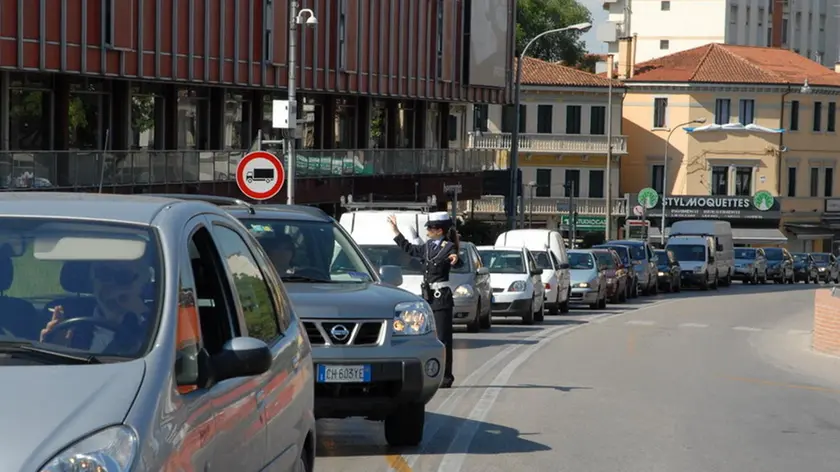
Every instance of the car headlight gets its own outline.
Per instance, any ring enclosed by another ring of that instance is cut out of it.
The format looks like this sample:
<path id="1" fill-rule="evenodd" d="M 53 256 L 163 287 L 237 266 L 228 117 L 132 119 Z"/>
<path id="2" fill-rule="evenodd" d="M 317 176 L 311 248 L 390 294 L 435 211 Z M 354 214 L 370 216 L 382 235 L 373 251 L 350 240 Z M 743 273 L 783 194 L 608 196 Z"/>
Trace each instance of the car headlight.
<path id="1" fill-rule="evenodd" d="M 658 271 L 658 276 L 664 276 L 666 275 L 665 272 L 661 271 L 659 273 Z"/>
<path id="2" fill-rule="evenodd" d="M 704 267 L 699 267 L 694 269 L 694 272 L 698 274 L 706 272 Z"/>
<path id="3" fill-rule="evenodd" d="M 818 270 L 821 272 L 825 271 L 827 269 L 824 267 L 820 267 Z"/>
<path id="4" fill-rule="evenodd" d="M 80 440 L 58 454 L 39 470 L 42 472 L 79 472 L 92 471 L 125 472 L 129 471 L 134 461 L 138 451 L 138 440 L 134 431 L 126 426 L 120 425 L 107 428 Z"/>
<path id="5" fill-rule="evenodd" d="M 473 288 L 469 285 L 460 285 L 455 289 L 453 293 L 453 297 L 462 298 L 470 298 L 474 296 Z"/>
<path id="6" fill-rule="evenodd" d="M 589 288 L 590 286 L 591 285 L 587 282 L 582 282 L 577 284 L 577 287 L 582 288 Z"/>
<path id="7" fill-rule="evenodd" d="M 423 301 L 415 302 L 404 302 L 395 306 L 395 317 L 392 324 L 392 333 L 395 335 L 422 335 L 432 332 L 435 328 L 433 311 L 427 302 Z"/>
<path id="8" fill-rule="evenodd" d="M 615 281 L 615 279 L 613 278 L 607 278 L 607 284 L 610 285 L 614 283 Z"/>
<path id="9" fill-rule="evenodd" d="M 511 292 L 524 292 L 526 289 L 526 283 L 523 281 L 515 281 L 509 286 L 508 291 Z"/>

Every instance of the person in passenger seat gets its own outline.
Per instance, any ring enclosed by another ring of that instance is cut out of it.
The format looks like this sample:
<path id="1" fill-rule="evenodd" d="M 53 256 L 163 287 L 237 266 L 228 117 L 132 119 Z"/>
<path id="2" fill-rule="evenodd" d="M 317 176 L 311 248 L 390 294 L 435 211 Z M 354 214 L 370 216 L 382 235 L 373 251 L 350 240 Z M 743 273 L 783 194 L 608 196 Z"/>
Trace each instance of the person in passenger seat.
<path id="1" fill-rule="evenodd" d="M 63 306 L 56 306 L 52 311 L 52 318 L 41 332 L 41 341 L 57 342 L 50 335 L 62 322 L 72 318 L 91 318 L 91 322 L 67 328 L 67 334 L 63 337 L 68 346 L 94 353 L 112 355 L 133 355 L 140 349 L 145 338 L 144 331 L 147 327 L 149 315 L 143 296 L 145 286 L 151 282 L 152 275 L 148 265 L 142 259 L 134 261 L 96 261 L 91 264 L 91 275 L 96 306 L 93 313 L 65 313 Z"/>
<path id="2" fill-rule="evenodd" d="M 295 244 L 291 237 L 285 234 L 280 234 L 275 237 L 264 241 L 264 246 L 271 261 L 274 265 L 278 274 L 282 276 L 293 272 L 293 268 L 291 264 L 295 254 Z"/>

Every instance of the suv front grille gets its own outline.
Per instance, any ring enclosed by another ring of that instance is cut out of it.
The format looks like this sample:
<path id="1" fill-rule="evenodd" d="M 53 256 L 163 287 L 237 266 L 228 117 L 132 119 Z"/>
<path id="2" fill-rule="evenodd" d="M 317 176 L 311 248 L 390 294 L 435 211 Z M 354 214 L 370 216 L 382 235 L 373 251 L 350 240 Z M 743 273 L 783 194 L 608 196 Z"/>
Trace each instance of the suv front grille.
<path id="1" fill-rule="evenodd" d="M 373 346 L 378 344 L 385 325 L 385 321 L 339 321 L 305 321 L 304 325 L 311 344 L 316 345 L 357 346 Z"/>

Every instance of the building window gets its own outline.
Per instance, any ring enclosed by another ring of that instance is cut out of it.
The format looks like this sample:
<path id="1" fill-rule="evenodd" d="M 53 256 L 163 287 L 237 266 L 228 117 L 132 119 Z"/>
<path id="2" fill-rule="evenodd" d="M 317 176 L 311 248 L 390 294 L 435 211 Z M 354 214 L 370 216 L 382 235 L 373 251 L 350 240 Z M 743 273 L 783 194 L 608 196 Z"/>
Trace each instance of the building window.
<path id="1" fill-rule="evenodd" d="M 660 40 L 659 45 L 660 50 L 668 50 L 669 48 L 669 40 Z"/>
<path id="2" fill-rule="evenodd" d="M 504 133 L 512 133 L 514 129 L 514 123 L 516 119 L 515 105 L 505 105 L 502 110 L 502 124 L 501 131 Z M 520 105 L 519 120 L 519 132 L 524 134 L 526 127 L 526 105 Z"/>
<path id="3" fill-rule="evenodd" d="M 565 170 L 565 193 L 566 197 L 572 196 L 576 197 L 576 198 L 580 196 L 580 170 Z"/>
<path id="4" fill-rule="evenodd" d="M 436 74 L 439 79 L 443 77 L 443 56 L 444 40 L 443 36 L 444 22 L 444 0 L 438 0 L 437 5 L 437 14 L 436 37 Z"/>
<path id="5" fill-rule="evenodd" d="M 667 114 L 668 98 L 654 98 L 654 113 L 653 122 L 654 128 L 665 128 L 667 123 Z"/>
<path id="6" fill-rule="evenodd" d="M 604 198 L 604 170 L 589 170 L 589 198 Z"/>
<path id="7" fill-rule="evenodd" d="M 535 197 L 551 197 L 551 181 L 552 169 L 536 169 L 536 178 Z"/>
<path id="8" fill-rule="evenodd" d="M 458 119 L 456 115 L 449 114 L 448 117 L 447 129 L 448 137 L 448 141 L 452 142 L 458 140 Z"/>
<path id="9" fill-rule="evenodd" d="M 489 128 L 489 106 L 486 104 L 476 104 L 473 108 L 473 125 L 474 131 L 484 132 L 488 132 Z"/>
<path id="10" fill-rule="evenodd" d="M 660 2 L 660 7 L 661 11 L 670 11 L 671 7 L 671 2 L 667 0 Z"/>
<path id="11" fill-rule="evenodd" d="M 721 196 L 728 195 L 728 186 L 729 168 L 726 166 L 715 166 L 712 170 L 712 178 L 711 193 L 712 195 Z"/>
<path id="12" fill-rule="evenodd" d="M 788 42 L 788 37 L 789 21 L 786 17 L 782 21 L 782 42 L 785 46 Z"/>
<path id="13" fill-rule="evenodd" d="M 537 133 L 549 134 L 553 132 L 553 105 L 538 105 L 537 112 Z"/>
<path id="14" fill-rule="evenodd" d="M 799 130 L 799 124 L 800 102 L 795 100 L 790 103 L 791 105 L 790 125 L 789 127 L 791 131 L 795 131 Z"/>
<path id="15" fill-rule="evenodd" d="M 347 66 L 346 28 L 346 19 L 347 15 L 346 0 L 340 0 L 339 9 L 339 13 L 338 30 L 337 34 L 339 54 L 338 65 L 339 70 L 346 70 Z"/>
<path id="16" fill-rule="evenodd" d="M 566 134 L 581 134 L 581 105 L 567 105 L 566 110 Z"/>
<path id="17" fill-rule="evenodd" d="M 813 110 L 813 131 L 817 132 L 821 131 L 822 104 L 821 102 L 815 102 Z"/>
<path id="18" fill-rule="evenodd" d="M 731 113 L 730 107 L 731 103 L 731 99 L 716 99 L 715 108 L 715 124 L 723 125 L 724 124 L 728 124 L 730 119 Z"/>
<path id="19" fill-rule="evenodd" d="M 815 197 L 819 195 L 819 178 L 820 168 L 810 168 L 810 196 Z"/>
<path id="20" fill-rule="evenodd" d="M 650 186 L 660 194 L 664 194 L 663 190 L 664 188 L 664 165 L 658 164 L 652 166 L 651 171 L 651 182 Z"/>
<path id="21" fill-rule="evenodd" d="M 833 168 L 825 168 L 824 171 L 824 197 L 833 197 Z"/>
<path id="22" fill-rule="evenodd" d="M 606 106 L 592 106 L 590 110 L 590 135 L 604 135 L 606 127 Z"/>
<path id="23" fill-rule="evenodd" d="M 735 195 L 740 196 L 750 196 L 753 194 L 752 189 L 752 185 L 753 167 L 737 167 L 735 175 Z"/>
<path id="24" fill-rule="evenodd" d="M 741 99 L 739 107 L 739 121 L 742 125 L 746 125 L 754 123 L 754 113 L 755 103 L 753 99 Z"/>
<path id="25" fill-rule="evenodd" d="M 797 171 L 796 167 L 788 167 L 788 188 L 787 197 L 795 197 L 796 194 Z"/>
<path id="26" fill-rule="evenodd" d="M 831 132 L 836 132 L 836 102 L 828 102 L 827 113 L 827 126 L 826 131 Z"/>

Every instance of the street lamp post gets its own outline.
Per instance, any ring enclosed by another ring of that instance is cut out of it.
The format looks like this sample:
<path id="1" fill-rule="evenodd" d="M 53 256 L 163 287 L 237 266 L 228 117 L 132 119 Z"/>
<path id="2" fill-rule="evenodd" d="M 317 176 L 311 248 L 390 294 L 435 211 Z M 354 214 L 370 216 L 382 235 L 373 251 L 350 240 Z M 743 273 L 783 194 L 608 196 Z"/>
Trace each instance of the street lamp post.
<path id="1" fill-rule="evenodd" d="M 511 147 L 509 160 L 510 180 L 509 191 L 510 195 L 507 215 L 509 229 L 515 229 L 516 225 L 516 198 L 518 187 L 517 173 L 518 169 L 519 135 L 520 110 L 521 98 L 521 82 L 523 66 L 523 59 L 526 55 L 528 50 L 533 43 L 544 36 L 551 34 L 569 31 L 573 31 L 587 32 L 593 26 L 589 22 L 572 25 L 567 27 L 549 30 L 542 32 L 530 40 L 522 50 L 517 61 L 517 66 L 514 83 L 514 108 L 515 106 L 513 129 L 511 137 Z"/>
<path id="2" fill-rule="evenodd" d="M 313 27 L 318 24 L 313 10 L 306 8 L 299 10 L 299 1 L 291 0 L 290 5 L 291 12 L 289 26 L 290 31 L 288 49 L 288 89 L 289 111 L 294 119 L 295 126 L 291 129 L 286 141 L 287 161 L 286 177 L 287 193 L 287 204 L 294 205 L 296 164 L 296 156 L 295 152 L 298 108 L 296 100 L 296 60 L 297 38 L 297 26 L 301 25 Z"/>
<path id="3" fill-rule="evenodd" d="M 533 212 L 534 202 L 533 202 L 535 191 L 537 184 L 535 181 L 530 181 L 527 185 L 529 188 L 529 199 L 528 203 L 529 207 L 529 228 L 533 228 Z"/>
<path id="4" fill-rule="evenodd" d="M 663 247 L 665 246 L 665 234 L 667 201 L 666 199 L 668 191 L 667 185 L 668 179 L 668 156 L 670 141 L 672 134 L 678 129 L 691 124 L 701 124 L 706 122 L 705 116 L 697 119 L 685 122 L 674 127 L 669 132 L 665 144 L 662 183 L 663 187 L 662 192 L 662 208 L 660 234 L 660 242 Z"/>

